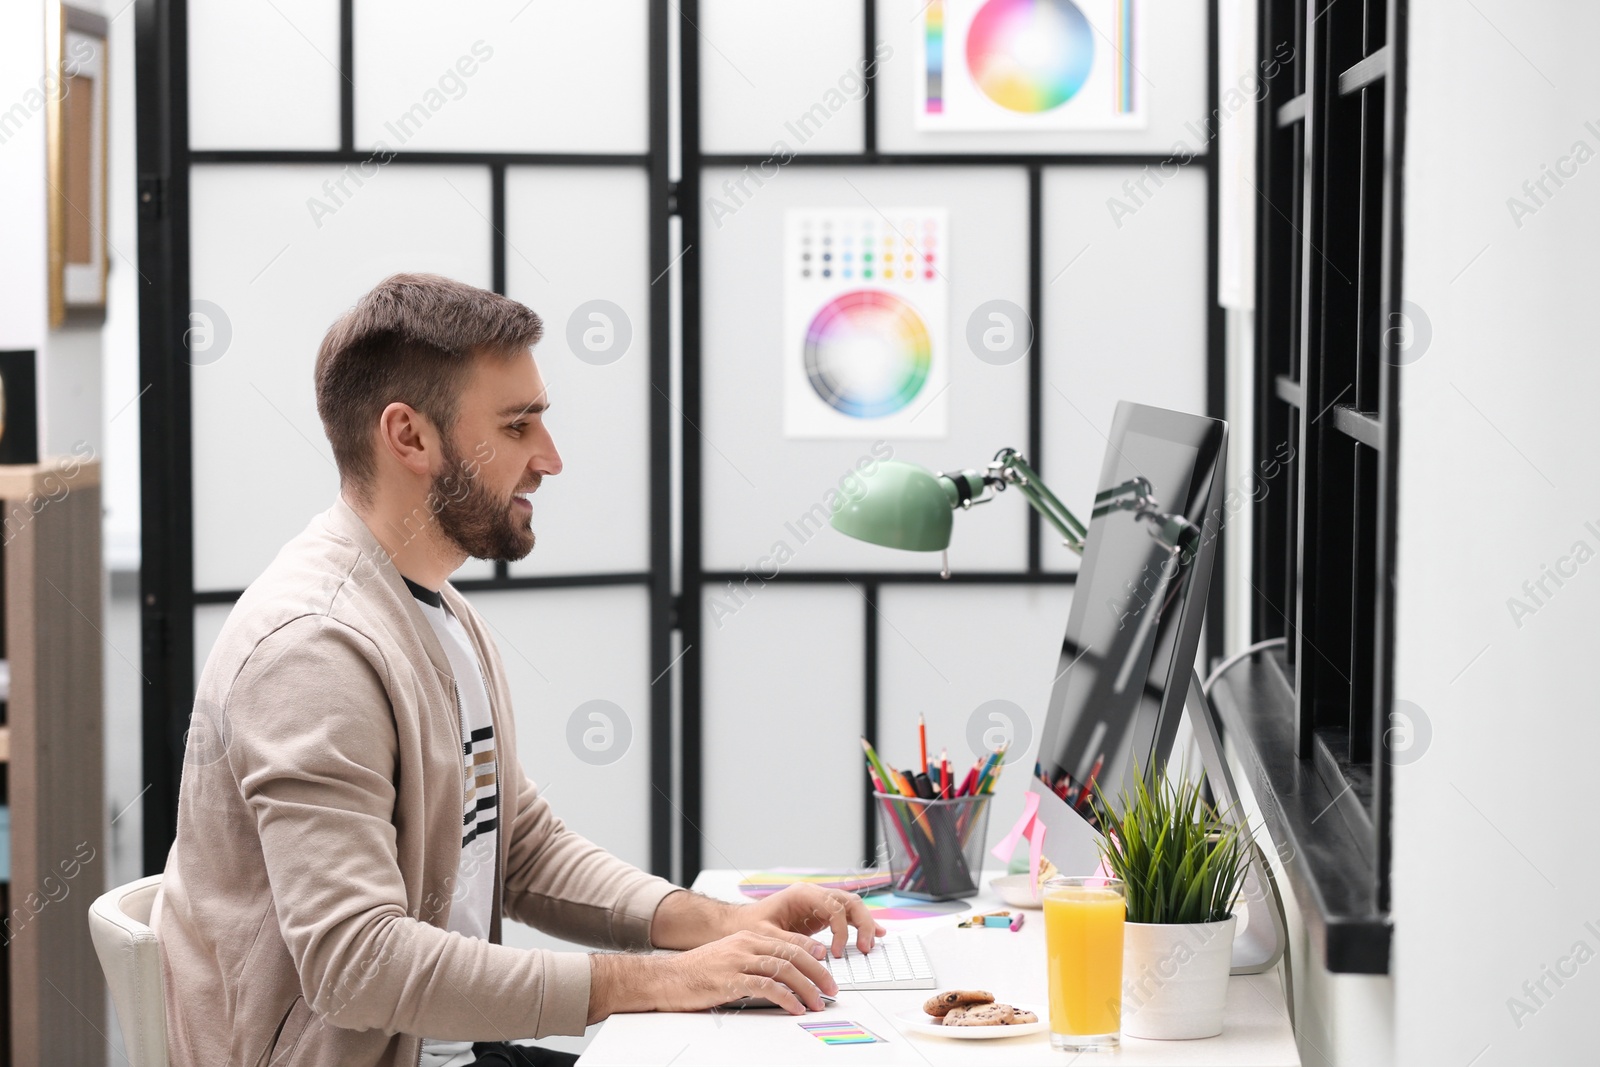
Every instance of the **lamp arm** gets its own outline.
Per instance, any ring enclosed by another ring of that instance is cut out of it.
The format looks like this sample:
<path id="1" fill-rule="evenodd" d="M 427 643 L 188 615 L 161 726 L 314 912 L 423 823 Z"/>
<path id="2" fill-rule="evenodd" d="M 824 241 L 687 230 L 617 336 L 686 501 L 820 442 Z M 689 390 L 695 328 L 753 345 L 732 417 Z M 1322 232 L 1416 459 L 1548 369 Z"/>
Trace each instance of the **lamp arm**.
<path id="1" fill-rule="evenodd" d="M 1002 490 L 1008 484 L 1015 485 L 1028 501 L 1060 534 L 1066 547 L 1081 556 L 1084 552 L 1087 529 L 1045 484 L 1020 452 L 1010 448 L 1000 449 L 991 465 L 985 480 Z"/>
<path id="2" fill-rule="evenodd" d="M 1010 447 L 999 450 L 985 472 L 967 471 L 943 474 L 953 506 L 966 509 L 993 498 L 982 490 L 1002 491 L 1008 486 L 1015 486 L 1035 510 L 1045 518 L 1061 536 L 1066 547 L 1081 556 L 1086 548 L 1087 529 L 1047 486 L 1019 451 Z M 1152 526 L 1151 535 L 1171 549 L 1177 550 L 1192 542 L 1198 531 L 1182 516 L 1161 513 L 1150 482 L 1142 476 L 1136 476 L 1118 485 L 1096 494 L 1092 517 L 1097 518 L 1115 511 L 1131 511 Z"/>

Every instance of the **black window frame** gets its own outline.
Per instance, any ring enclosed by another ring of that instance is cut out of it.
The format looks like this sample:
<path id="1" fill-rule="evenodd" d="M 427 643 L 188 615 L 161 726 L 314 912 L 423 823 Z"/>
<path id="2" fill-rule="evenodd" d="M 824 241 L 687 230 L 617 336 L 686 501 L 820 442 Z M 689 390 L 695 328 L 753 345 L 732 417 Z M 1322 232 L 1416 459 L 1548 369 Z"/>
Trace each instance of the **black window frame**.
<path id="1" fill-rule="evenodd" d="M 1401 305 L 1400 289 L 1405 0 L 1259 0 L 1259 55 L 1280 59 L 1283 71 L 1267 83 L 1258 111 L 1254 452 L 1279 475 L 1253 507 L 1252 640 L 1284 640 L 1230 674 L 1217 697 L 1225 717 L 1244 739 L 1262 813 L 1329 971 L 1387 974 L 1391 936 L 1389 913 L 1392 790 L 1393 608 Z"/>

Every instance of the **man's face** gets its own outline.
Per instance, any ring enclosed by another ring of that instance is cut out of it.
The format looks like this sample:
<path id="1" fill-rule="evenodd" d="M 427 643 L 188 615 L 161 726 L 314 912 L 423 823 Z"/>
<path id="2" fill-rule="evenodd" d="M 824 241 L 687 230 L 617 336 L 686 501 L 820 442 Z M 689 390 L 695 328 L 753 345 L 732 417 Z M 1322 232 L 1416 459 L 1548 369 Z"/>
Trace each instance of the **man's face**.
<path id="1" fill-rule="evenodd" d="M 435 473 L 431 490 L 442 532 L 471 557 L 511 561 L 522 559 L 534 547 L 535 537 L 531 527 L 532 505 L 526 497 L 538 488 L 545 474 L 559 474 L 563 465 L 542 417 L 548 402 L 546 388 L 530 351 L 508 358 L 481 354 L 475 361 L 459 403 L 456 424 L 443 443 L 441 468 Z"/>

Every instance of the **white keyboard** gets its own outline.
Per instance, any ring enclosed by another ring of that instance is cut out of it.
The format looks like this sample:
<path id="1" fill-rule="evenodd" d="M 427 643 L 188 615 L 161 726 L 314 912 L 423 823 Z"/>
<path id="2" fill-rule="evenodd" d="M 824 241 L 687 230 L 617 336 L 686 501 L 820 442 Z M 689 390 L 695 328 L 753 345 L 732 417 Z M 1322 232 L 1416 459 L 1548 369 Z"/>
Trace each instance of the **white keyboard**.
<path id="1" fill-rule="evenodd" d="M 853 940 L 847 945 L 844 956 L 835 959 L 830 947 L 824 961 L 841 990 L 924 989 L 935 988 L 935 975 L 920 938 L 910 934 L 892 934 L 877 938 L 870 953 L 862 953 Z"/>

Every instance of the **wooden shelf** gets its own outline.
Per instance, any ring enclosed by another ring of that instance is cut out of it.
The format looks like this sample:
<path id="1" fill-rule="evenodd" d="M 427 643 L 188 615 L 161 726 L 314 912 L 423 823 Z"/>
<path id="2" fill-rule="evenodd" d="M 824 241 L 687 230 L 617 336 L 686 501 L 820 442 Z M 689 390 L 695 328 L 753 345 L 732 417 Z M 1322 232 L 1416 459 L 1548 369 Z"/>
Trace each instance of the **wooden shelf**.
<path id="1" fill-rule="evenodd" d="M 103 790 L 103 648 L 100 466 L 71 455 L 32 465 L 0 465 L 0 619 L 4 619 L 0 650 L 10 669 L 10 690 L 0 744 L 7 766 L 7 802 L 11 818 L 11 877 L 6 889 L 2 931 L 9 1009 L 9 1064 L 66 1063 L 104 1067 L 106 1040 L 77 1013 L 105 1002 L 105 986 L 85 917 L 87 904 L 108 887 Z"/>
<path id="2" fill-rule="evenodd" d="M 9 501 L 22 501 L 31 496 L 49 500 L 70 491 L 99 486 L 101 469 L 98 461 L 87 461 L 75 456 L 51 457 L 37 464 L 11 465 L 0 465 L 0 498 Z"/>

